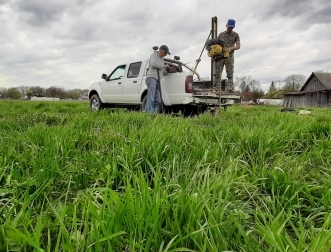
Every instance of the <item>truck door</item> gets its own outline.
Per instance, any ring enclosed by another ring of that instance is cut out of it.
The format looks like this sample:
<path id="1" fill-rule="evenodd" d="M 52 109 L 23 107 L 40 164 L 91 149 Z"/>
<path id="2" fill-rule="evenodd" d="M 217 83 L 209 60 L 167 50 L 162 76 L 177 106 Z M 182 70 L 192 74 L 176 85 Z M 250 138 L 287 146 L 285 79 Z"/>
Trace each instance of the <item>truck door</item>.
<path id="1" fill-rule="evenodd" d="M 122 81 L 126 66 L 127 65 L 120 65 L 111 73 L 105 82 L 100 83 L 101 94 L 103 95 L 103 98 L 106 103 L 121 103 L 123 102 L 122 93 Z"/>
<path id="2" fill-rule="evenodd" d="M 128 103 L 137 104 L 140 102 L 140 98 L 139 94 L 140 90 L 140 85 L 143 75 L 141 68 L 142 64 L 142 62 L 134 62 L 136 63 L 131 63 L 127 72 L 127 75 L 125 79 L 122 83 L 123 102 Z"/>

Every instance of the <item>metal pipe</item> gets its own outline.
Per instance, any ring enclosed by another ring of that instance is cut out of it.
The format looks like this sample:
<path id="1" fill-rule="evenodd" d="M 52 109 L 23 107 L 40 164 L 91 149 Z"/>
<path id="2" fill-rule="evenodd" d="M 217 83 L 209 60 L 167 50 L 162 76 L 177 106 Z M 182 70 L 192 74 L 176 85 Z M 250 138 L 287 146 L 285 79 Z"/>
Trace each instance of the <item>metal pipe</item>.
<path id="1" fill-rule="evenodd" d="M 216 79 L 214 75 L 215 72 L 216 74 L 216 63 L 213 59 L 213 57 L 211 57 L 211 81 L 213 88 L 215 85 Z M 216 16 L 212 18 L 212 31 L 211 29 L 212 35 L 212 39 L 215 39 L 217 36 L 217 18 Z"/>
<path id="2" fill-rule="evenodd" d="M 205 43 L 200 55 L 198 59 L 197 61 L 196 59 L 196 63 L 193 71 L 193 76 L 195 73 L 197 68 L 199 63 L 200 63 L 202 54 L 206 46 L 206 43 Z M 207 38 L 206 42 L 207 42 L 212 33 L 212 30 L 211 30 L 208 37 Z"/>
<path id="3" fill-rule="evenodd" d="M 192 72 L 193 72 L 193 68 L 192 68 L 185 63 L 180 62 L 182 61 L 173 60 L 175 59 L 164 58 L 164 61 L 167 62 L 173 63 L 184 66 L 189 70 Z M 196 72 L 195 74 L 198 76 L 198 79 L 201 79 L 200 75 Z"/>

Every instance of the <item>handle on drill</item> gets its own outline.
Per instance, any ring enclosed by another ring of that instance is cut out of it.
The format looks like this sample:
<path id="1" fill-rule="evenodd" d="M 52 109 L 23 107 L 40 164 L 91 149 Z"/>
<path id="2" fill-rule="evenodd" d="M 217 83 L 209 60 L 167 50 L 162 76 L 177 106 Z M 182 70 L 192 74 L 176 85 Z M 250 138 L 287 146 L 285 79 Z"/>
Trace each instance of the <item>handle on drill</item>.
<path id="1" fill-rule="evenodd" d="M 200 64 L 202 54 L 206 46 L 206 44 L 207 43 L 205 43 L 203 48 L 199 57 L 196 61 L 195 68 L 194 66 L 193 73 L 193 77 L 196 72 L 196 68 L 197 69 L 199 62 Z M 207 38 L 206 42 L 207 42 L 210 37 L 212 33 L 212 31 L 211 29 L 209 36 Z"/>

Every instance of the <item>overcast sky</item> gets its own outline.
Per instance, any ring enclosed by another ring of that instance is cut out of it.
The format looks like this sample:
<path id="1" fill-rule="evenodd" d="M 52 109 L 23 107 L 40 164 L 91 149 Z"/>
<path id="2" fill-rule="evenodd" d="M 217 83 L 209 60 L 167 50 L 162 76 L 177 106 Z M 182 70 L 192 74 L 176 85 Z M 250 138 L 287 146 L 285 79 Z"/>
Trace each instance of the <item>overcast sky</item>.
<path id="1" fill-rule="evenodd" d="M 308 77 L 312 71 L 322 70 L 331 72 L 331 0 L 233 0 L 229 1 L 209 0 L 40 0 L 0 0 L 0 87 L 10 87 L 23 85 L 30 86 L 38 85 L 43 87 L 60 86 L 68 89 L 77 88 L 86 89 L 93 82 L 99 80 L 102 73 L 107 73 L 119 64 L 148 58 L 152 51 L 152 46 L 166 44 L 173 56 L 178 54 L 184 62 L 195 61 L 199 56 L 211 28 L 211 17 L 218 16 L 218 32 L 225 30 L 225 25 L 228 19 L 236 19 L 235 31 L 239 33 L 242 48 L 235 52 L 235 77 L 250 76 L 260 81 L 265 92 L 273 80 L 283 79 L 290 74 L 302 74 Z M 210 75 L 210 61 L 205 51 L 197 71 L 203 78 Z"/>

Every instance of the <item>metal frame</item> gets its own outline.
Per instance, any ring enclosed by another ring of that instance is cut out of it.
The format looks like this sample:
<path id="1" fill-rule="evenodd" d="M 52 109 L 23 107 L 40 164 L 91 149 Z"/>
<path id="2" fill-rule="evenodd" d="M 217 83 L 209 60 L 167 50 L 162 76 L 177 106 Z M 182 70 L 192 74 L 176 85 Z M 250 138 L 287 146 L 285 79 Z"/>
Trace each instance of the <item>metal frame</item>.
<path id="1" fill-rule="evenodd" d="M 213 87 L 215 87 L 217 83 L 216 84 L 217 76 L 216 78 L 217 70 L 216 61 L 211 56 L 211 79 Z M 217 33 L 217 18 L 216 16 L 212 18 L 212 31 L 211 29 L 212 39 L 213 39 L 217 38 L 218 34 Z"/>

